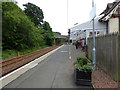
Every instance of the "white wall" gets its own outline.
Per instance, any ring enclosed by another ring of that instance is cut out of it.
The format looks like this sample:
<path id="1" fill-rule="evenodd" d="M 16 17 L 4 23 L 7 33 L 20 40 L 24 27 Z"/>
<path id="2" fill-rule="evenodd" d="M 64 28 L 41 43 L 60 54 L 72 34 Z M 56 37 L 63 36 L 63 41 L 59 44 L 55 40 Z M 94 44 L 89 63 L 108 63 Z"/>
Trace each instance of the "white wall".
<path id="1" fill-rule="evenodd" d="M 109 21 L 109 33 L 118 32 L 119 32 L 119 18 L 110 18 Z"/>

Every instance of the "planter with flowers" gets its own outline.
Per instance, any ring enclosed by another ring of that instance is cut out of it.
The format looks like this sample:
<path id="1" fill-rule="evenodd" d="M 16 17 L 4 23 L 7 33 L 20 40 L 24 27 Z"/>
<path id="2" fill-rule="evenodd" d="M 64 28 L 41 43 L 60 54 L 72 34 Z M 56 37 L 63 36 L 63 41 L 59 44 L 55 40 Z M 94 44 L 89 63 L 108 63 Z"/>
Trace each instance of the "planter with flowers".
<path id="1" fill-rule="evenodd" d="M 90 59 L 89 61 L 87 57 L 79 57 L 78 56 L 77 61 L 74 62 L 74 65 L 75 69 L 74 69 L 75 83 L 78 85 L 91 85 L 91 78 L 92 68 L 91 63 Z"/>

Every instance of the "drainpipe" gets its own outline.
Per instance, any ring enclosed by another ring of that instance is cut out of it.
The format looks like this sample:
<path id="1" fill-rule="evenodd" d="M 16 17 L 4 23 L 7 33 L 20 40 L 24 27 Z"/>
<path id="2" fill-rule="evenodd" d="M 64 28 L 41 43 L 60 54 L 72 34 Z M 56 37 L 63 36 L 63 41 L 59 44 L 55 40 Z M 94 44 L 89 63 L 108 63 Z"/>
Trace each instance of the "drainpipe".
<path id="1" fill-rule="evenodd" d="M 118 15 L 120 15 L 120 7 L 120 3 L 118 6 Z M 118 31 L 120 34 L 120 16 L 119 17 L 119 31 Z"/>
<path id="2" fill-rule="evenodd" d="M 120 33 L 120 16 L 119 18 L 119 35 Z"/>

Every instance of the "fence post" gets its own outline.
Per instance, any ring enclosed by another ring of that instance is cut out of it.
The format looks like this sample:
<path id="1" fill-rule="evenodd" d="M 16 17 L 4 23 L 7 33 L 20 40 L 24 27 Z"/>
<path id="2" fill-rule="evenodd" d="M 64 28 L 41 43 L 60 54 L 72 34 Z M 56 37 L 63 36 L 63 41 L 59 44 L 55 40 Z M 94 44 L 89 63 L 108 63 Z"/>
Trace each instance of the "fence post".
<path id="1" fill-rule="evenodd" d="M 117 37 L 117 46 L 116 44 L 117 48 L 116 46 L 117 54 L 117 81 L 120 81 L 120 34 L 118 34 Z"/>

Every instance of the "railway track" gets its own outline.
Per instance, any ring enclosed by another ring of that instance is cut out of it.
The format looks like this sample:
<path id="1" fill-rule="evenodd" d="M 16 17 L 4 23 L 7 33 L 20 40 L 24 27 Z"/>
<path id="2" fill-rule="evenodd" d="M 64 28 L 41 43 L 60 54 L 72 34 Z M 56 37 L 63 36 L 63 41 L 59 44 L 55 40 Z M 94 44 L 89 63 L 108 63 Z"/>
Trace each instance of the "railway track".
<path id="1" fill-rule="evenodd" d="M 43 55 L 49 52 L 58 47 L 62 45 L 63 44 L 60 45 L 48 47 L 40 50 L 38 50 L 34 52 L 19 56 L 11 58 L 12 59 L 7 59 L 0 62 L 0 70 L 1 68 L 0 77 L 1 77 L 13 71 L 26 64 L 30 62 Z"/>

